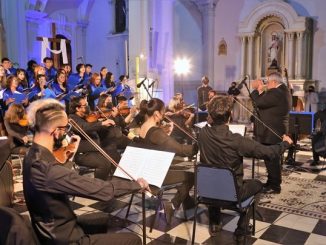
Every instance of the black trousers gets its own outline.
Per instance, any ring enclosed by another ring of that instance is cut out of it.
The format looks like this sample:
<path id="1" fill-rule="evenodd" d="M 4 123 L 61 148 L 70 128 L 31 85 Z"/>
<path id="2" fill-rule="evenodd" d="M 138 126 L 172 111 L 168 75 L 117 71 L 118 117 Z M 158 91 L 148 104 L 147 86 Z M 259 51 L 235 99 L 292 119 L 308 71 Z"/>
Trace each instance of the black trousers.
<path id="1" fill-rule="evenodd" d="M 263 186 L 261 182 L 259 180 L 253 179 L 249 179 L 251 180 L 245 180 L 243 181 L 243 185 L 240 191 L 241 199 L 243 201 L 250 197 L 250 196 L 255 195 L 261 191 Z M 209 213 L 209 220 L 210 224 L 219 224 L 221 221 L 221 212 L 219 207 L 211 206 L 210 205 L 208 209 Z M 250 216 L 248 215 L 246 220 L 246 213 L 240 213 L 240 217 L 237 224 L 238 225 L 238 229 L 245 230 L 246 225 L 248 225 L 249 220 Z M 258 202 L 257 197 L 256 202 Z"/>
<path id="2" fill-rule="evenodd" d="M 265 160 L 265 163 L 268 175 L 267 184 L 272 187 L 276 188 L 280 188 L 280 186 L 282 182 L 281 172 L 282 168 L 281 163 L 281 156 L 277 156 L 276 158 Z"/>
<path id="3" fill-rule="evenodd" d="M 194 202 L 190 197 L 189 192 L 193 186 L 194 184 L 194 173 L 185 171 L 173 170 L 169 170 L 163 182 L 163 185 L 171 185 L 182 182 L 182 185 L 177 187 L 177 192 L 171 201 L 173 204 L 174 208 L 179 208 L 182 203 L 184 207 L 186 209 L 192 208 L 194 206 Z M 155 192 L 155 189 L 152 190 Z"/>
<path id="4" fill-rule="evenodd" d="M 114 168 L 110 161 L 103 157 L 101 153 L 93 151 L 94 152 L 87 152 L 80 154 L 77 153 L 75 157 L 75 161 L 77 165 L 84 166 L 92 168 L 96 168 L 95 169 L 94 177 L 99 179 L 106 180 L 107 180 L 110 175 L 111 175 Z"/>

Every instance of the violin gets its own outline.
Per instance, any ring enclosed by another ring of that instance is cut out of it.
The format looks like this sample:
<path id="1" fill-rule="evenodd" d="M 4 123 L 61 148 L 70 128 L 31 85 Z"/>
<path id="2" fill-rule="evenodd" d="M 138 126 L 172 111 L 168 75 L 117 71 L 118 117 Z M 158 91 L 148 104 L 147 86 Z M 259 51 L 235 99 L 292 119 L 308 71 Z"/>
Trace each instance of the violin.
<path id="1" fill-rule="evenodd" d="M 130 113 L 130 109 L 132 108 L 126 107 L 122 107 L 120 108 L 119 106 L 118 110 L 120 115 L 126 117 L 124 116 L 128 116 Z"/>
<path id="2" fill-rule="evenodd" d="M 86 116 L 86 121 L 90 123 L 92 123 L 97 122 L 100 117 L 101 117 L 99 113 L 95 112 L 94 112 L 90 113 L 90 114 Z"/>
<path id="3" fill-rule="evenodd" d="M 23 118 L 18 121 L 18 124 L 23 127 L 27 127 L 29 125 L 26 114 L 24 114 Z"/>
<path id="4" fill-rule="evenodd" d="M 53 151 L 53 154 L 55 158 L 59 163 L 63 164 L 65 163 L 74 156 L 76 147 L 77 145 L 78 140 L 77 140 L 73 138 L 71 143 L 70 143 L 66 146 L 61 147 Z"/>

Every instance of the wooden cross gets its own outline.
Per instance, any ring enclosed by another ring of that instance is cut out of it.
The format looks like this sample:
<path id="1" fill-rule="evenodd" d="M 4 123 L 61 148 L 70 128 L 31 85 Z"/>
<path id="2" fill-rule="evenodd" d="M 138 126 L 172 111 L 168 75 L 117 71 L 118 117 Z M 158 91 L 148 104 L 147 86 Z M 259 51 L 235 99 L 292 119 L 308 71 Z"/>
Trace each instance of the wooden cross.
<path id="1" fill-rule="evenodd" d="M 54 51 L 58 49 L 58 45 L 61 41 L 61 39 L 60 38 L 56 38 L 56 26 L 53 22 L 51 26 L 52 38 L 48 38 L 49 42 L 52 43 Z M 57 54 L 51 53 L 51 57 L 53 58 L 54 67 L 57 69 L 60 68 L 60 62 L 59 57 L 60 59 L 60 54 Z M 43 37 L 37 37 L 38 42 L 39 41 L 43 41 Z M 70 40 L 66 39 L 66 43 L 70 43 Z"/>

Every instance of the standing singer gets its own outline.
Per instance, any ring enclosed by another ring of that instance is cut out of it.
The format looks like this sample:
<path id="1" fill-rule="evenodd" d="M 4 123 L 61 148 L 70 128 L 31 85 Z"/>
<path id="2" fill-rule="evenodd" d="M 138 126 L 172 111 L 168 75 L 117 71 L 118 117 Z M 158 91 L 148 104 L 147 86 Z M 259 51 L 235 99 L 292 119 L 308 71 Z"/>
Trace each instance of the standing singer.
<path id="1" fill-rule="evenodd" d="M 209 80 L 207 76 L 203 76 L 201 80 L 202 84 L 201 86 L 197 88 L 197 99 L 198 97 L 197 103 L 199 109 L 203 111 L 207 110 L 206 109 L 206 104 L 208 101 L 209 100 L 208 95 L 209 91 L 213 89 L 209 86 Z"/>

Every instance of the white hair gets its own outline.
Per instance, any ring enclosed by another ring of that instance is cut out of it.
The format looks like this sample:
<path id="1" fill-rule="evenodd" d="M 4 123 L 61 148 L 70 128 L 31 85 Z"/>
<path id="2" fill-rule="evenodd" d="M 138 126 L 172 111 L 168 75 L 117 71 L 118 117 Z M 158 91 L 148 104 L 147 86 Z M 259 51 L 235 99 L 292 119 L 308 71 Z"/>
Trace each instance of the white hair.
<path id="1" fill-rule="evenodd" d="M 58 101 L 54 99 L 40 99 L 33 102 L 28 106 L 27 111 L 27 118 L 30 126 L 33 127 L 37 124 L 36 113 L 41 110 L 45 110 L 53 108 L 58 108 L 63 110 L 64 111 L 65 110 L 65 106 L 63 105 Z M 49 115 L 48 114 L 49 120 L 54 119 L 55 115 Z"/>
<path id="2" fill-rule="evenodd" d="M 278 72 L 274 72 L 272 73 L 268 76 L 268 80 L 271 81 L 276 81 L 278 83 L 282 83 L 283 81 L 282 75 Z"/>

